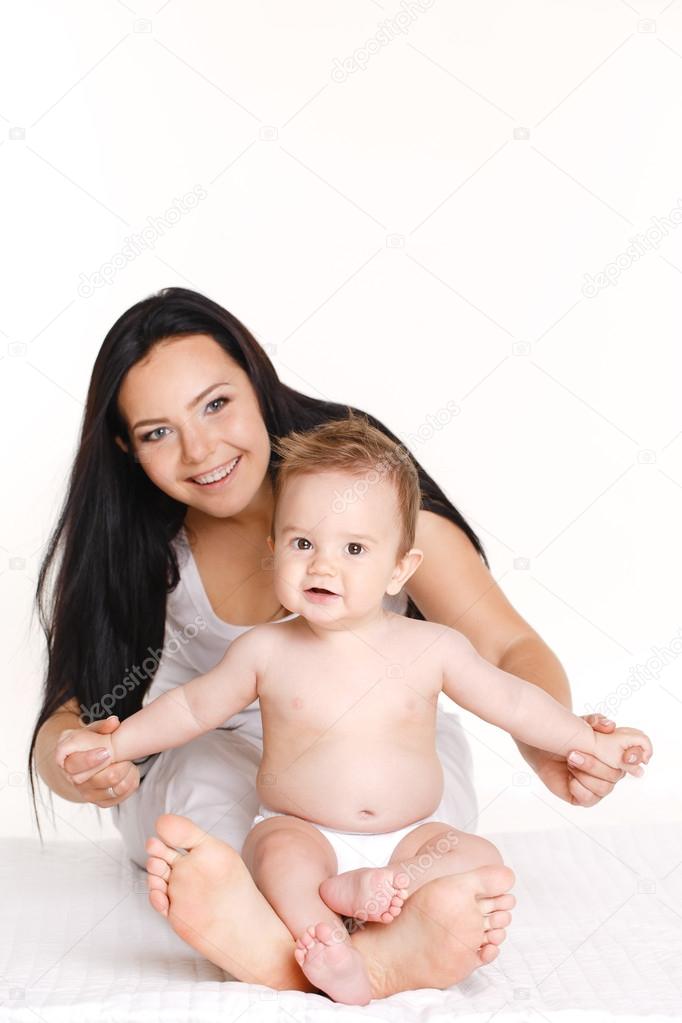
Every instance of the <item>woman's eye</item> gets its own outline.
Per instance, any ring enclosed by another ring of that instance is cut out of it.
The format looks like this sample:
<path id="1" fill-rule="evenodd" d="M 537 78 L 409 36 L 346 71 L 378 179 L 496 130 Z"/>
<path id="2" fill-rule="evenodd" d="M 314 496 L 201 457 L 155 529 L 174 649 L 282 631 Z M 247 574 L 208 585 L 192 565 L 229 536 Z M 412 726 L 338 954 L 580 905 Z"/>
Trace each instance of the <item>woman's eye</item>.
<path id="1" fill-rule="evenodd" d="M 163 438 L 157 435 L 163 430 L 167 430 L 167 427 L 161 427 L 153 430 L 146 434 L 142 438 L 143 442 L 153 441 L 157 441 Z"/>
<path id="2" fill-rule="evenodd" d="M 207 410 L 210 410 L 214 412 L 219 411 L 226 404 L 228 399 L 223 397 L 219 397 L 214 399 L 206 406 Z M 215 409 L 214 406 L 219 406 Z"/>
<path id="3" fill-rule="evenodd" d="M 301 537 L 296 537 L 293 542 L 294 548 L 297 550 L 305 550 L 309 549 L 311 545 L 309 540 L 305 538 Z M 298 545 L 303 544 L 308 545 L 303 547 Z"/>
<path id="4" fill-rule="evenodd" d="M 360 554 L 364 549 L 363 545 L 355 542 L 351 542 L 346 546 L 350 554 L 355 555 Z"/>

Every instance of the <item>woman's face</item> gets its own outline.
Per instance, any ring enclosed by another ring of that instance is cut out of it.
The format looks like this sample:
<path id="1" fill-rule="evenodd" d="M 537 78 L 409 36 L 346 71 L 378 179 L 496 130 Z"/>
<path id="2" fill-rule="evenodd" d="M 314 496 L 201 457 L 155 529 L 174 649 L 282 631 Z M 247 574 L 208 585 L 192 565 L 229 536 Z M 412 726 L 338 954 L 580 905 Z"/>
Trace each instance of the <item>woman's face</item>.
<path id="1" fill-rule="evenodd" d="M 270 441 L 255 392 L 247 375 L 211 336 L 194 335 L 188 337 L 159 342 L 142 361 L 134 365 L 126 374 L 119 393 L 119 409 L 127 425 L 134 452 L 146 474 L 160 489 L 171 497 L 211 516 L 226 517 L 241 513 L 269 484 L 267 469 L 270 457 Z M 118 445 L 125 449 L 128 441 L 117 437 Z"/>

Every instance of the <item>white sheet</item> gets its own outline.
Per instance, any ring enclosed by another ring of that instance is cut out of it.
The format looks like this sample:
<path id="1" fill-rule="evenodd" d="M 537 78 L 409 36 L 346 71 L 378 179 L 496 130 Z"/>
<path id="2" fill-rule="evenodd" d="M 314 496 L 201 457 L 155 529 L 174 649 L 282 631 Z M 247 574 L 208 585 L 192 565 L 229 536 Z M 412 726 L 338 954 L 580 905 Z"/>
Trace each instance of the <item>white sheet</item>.
<path id="1" fill-rule="evenodd" d="M 47 843 L 43 853 L 36 839 L 4 839 L 0 868 L 2 931 L 0 938 L 0 1020 L 15 1023 L 47 1021 L 173 1021 L 299 1020 L 344 1022 L 362 1016 L 369 1020 L 443 1021 L 447 1020 L 537 1023 L 547 1020 L 593 1023 L 661 1020 L 682 1015 L 682 824 L 662 823 L 655 826 L 552 831 L 491 835 L 517 876 L 515 918 L 499 959 L 450 991 L 423 990 L 400 994 L 361 1009 L 334 1005 L 324 997 L 237 984 L 182 943 L 148 904 L 144 873 L 127 861 L 118 840 Z"/>

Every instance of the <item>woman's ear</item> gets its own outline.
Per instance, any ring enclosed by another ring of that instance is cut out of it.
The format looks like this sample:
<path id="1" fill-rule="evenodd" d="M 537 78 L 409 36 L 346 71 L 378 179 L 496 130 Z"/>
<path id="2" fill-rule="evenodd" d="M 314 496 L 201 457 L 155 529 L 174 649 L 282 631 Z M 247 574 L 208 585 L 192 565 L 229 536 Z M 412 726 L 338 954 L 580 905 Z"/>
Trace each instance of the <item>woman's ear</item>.
<path id="1" fill-rule="evenodd" d="M 116 435 L 115 440 L 116 443 L 124 453 L 128 454 L 128 447 L 122 439 L 122 438 Z"/>

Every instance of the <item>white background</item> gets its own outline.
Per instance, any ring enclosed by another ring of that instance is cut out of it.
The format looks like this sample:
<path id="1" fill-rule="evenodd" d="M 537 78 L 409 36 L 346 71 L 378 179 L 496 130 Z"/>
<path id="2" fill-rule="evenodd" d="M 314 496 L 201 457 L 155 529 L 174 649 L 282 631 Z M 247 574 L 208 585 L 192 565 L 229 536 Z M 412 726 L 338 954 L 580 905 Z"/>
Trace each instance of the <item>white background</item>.
<path id="1" fill-rule="evenodd" d="M 647 729 L 656 747 L 645 780 L 626 779 L 595 809 L 570 808 L 529 773 L 510 737 L 466 714 L 481 805 L 480 832 L 572 826 L 679 815 L 677 738 L 681 707 L 679 651 L 656 670 L 653 647 L 682 649 L 679 589 L 682 453 L 680 326 L 682 166 L 679 125 L 682 90 L 682 1 L 488 0 L 401 5 L 389 0 L 231 2 L 32 0 L 4 7 L 0 51 L 0 162 L 2 215 L 0 373 L 5 483 L 0 525 L 0 592 L 4 678 L 0 738 L 0 827 L 4 834 L 35 834 L 29 810 L 25 755 L 40 699 L 42 644 L 30 610 L 44 544 L 55 521 L 74 449 L 91 368 L 105 333 L 125 308 L 163 286 L 185 284 L 230 308 L 266 346 L 283 380 L 304 391 L 366 408 L 399 434 L 479 532 L 504 592 L 558 654 L 572 681 L 575 712 L 585 713 L 607 700 L 617 722 Z M 106 815 L 55 798 L 57 837 L 116 835 Z M 154 236 L 147 250 L 111 274 L 116 255 L 147 226 Z M 620 258 L 620 276 L 590 297 L 584 282 Z M 196 186 L 206 193 L 192 211 L 167 215 Z M 427 428 L 450 401 L 459 413 L 441 430 Z M 626 254 L 635 235 L 648 240 L 634 262 Z M 627 682 L 646 663 L 654 669 L 644 685 Z M 103 267 L 110 281 L 95 287 Z"/>

